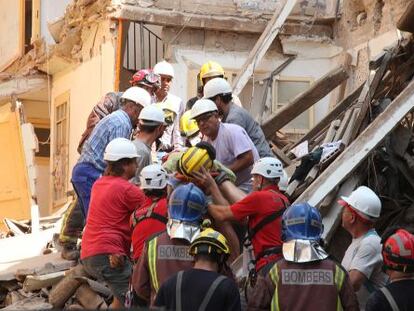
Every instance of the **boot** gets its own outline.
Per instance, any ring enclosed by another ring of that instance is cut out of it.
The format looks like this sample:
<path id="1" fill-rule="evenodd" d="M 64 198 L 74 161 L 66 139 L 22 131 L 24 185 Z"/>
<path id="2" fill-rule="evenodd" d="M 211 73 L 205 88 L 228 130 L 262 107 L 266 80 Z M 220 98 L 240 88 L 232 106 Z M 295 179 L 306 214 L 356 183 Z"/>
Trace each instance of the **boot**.
<path id="1" fill-rule="evenodd" d="M 63 248 L 61 252 L 61 257 L 64 259 L 68 260 L 77 261 L 80 257 L 80 252 L 76 245 L 72 244 L 65 244 L 67 245 L 63 245 Z"/>

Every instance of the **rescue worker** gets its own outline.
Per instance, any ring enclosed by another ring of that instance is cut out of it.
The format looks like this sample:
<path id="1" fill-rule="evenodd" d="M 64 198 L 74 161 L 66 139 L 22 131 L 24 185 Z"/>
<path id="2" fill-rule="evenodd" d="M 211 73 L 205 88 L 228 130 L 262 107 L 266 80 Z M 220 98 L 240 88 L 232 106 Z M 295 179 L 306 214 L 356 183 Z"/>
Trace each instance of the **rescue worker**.
<path id="1" fill-rule="evenodd" d="M 144 204 L 131 215 L 131 226 L 133 231 L 132 235 L 133 257 L 134 262 L 137 262 L 142 252 L 144 246 L 144 242 L 151 236 L 157 233 L 165 230 L 165 226 L 167 222 L 167 181 L 168 177 L 167 173 L 160 164 L 151 164 L 142 169 L 140 177 L 141 180 L 140 185 L 146 196 L 146 200 Z"/>
<path id="2" fill-rule="evenodd" d="M 344 268 L 329 258 L 328 255 L 319 244 L 323 230 L 322 220 L 319 210 L 306 203 L 296 203 L 289 207 L 282 216 L 283 252 L 283 258 L 275 263 L 265 277 L 260 276 L 254 289 L 254 299 L 250 299 L 248 303 L 248 310 L 288 310 L 292 311 L 299 310 L 316 311 L 330 310 L 359 310 L 358 303 L 347 273 Z"/>
<path id="3" fill-rule="evenodd" d="M 233 280 L 221 274 L 231 251 L 230 250 L 225 237 L 220 233 L 210 228 L 208 228 L 200 233 L 191 244 L 189 251 L 190 255 L 194 257 L 194 267 L 188 270 L 179 272 L 162 284 L 155 300 L 155 306 L 159 307 L 163 307 L 169 310 L 221 310 L 225 311 L 232 310 L 241 310 L 240 297 L 237 286 Z"/>
<path id="4" fill-rule="evenodd" d="M 99 122 L 86 142 L 82 150 L 82 153 L 77 163 L 74 167 L 72 173 L 72 183 L 75 191 L 79 199 L 78 202 L 82 209 L 85 218 L 87 217 L 89 204 L 91 187 L 96 180 L 104 171 L 106 165 L 103 159 L 104 150 L 109 142 L 117 137 L 130 138 L 132 131 L 137 125 L 139 115 L 143 107 L 150 105 L 151 99 L 149 93 L 143 89 L 138 87 L 132 87 L 123 93 L 121 98 L 122 102 L 121 108 L 107 116 Z"/>
<path id="5" fill-rule="evenodd" d="M 164 133 L 162 138 L 165 143 L 162 147 L 164 151 L 168 152 L 173 150 L 182 148 L 184 144 L 180 134 L 179 127 L 179 120 L 184 112 L 185 108 L 182 99 L 170 93 L 170 89 L 174 78 L 174 70 L 171 64 L 164 60 L 157 63 L 154 67 L 154 73 L 161 77 L 161 87 L 155 92 L 156 98 L 156 102 L 168 102 L 175 107 L 174 108 L 173 111 L 177 112 L 177 117 L 174 123 L 174 125 L 171 131 Z"/>
<path id="6" fill-rule="evenodd" d="M 135 174 L 137 153 L 134 144 L 126 138 L 116 138 L 109 143 L 105 150 L 104 159 L 107 164 L 105 175 L 97 180 L 92 187 L 92 200 L 82 241 L 81 261 L 87 273 L 102 282 L 106 282 L 114 295 L 114 299 L 111 308 L 119 308 L 123 306 L 132 270 L 130 259 L 131 233 L 129 222 L 130 216 L 133 211 L 145 203 L 145 195 L 140 189 L 127 181 Z"/>
<path id="7" fill-rule="evenodd" d="M 139 116 L 139 120 L 138 125 L 139 130 L 135 136 L 133 142 L 137 150 L 139 156 L 137 159 L 137 170 L 133 182 L 138 185 L 140 184 L 140 174 L 142 169 L 148 165 L 152 164 L 152 145 L 157 139 L 163 135 L 166 125 L 164 116 L 164 112 L 158 107 L 154 105 L 150 105 L 143 108 Z"/>
<path id="8" fill-rule="evenodd" d="M 66 211 L 64 217 L 64 219 L 59 237 L 59 243 L 62 245 L 63 249 L 61 254 L 64 259 L 71 260 L 75 260 L 79 258 L 79 252 L 77 249 L 77 241 L 81 236 L 85 221 L 85 217 L 82 210 L 76 191 L 75 192 L 75 198 Z M 114 92 L 107 93 L 95 106 L 92 110 L 87 121 L 87 126 L 82 136 L 77 149 L 80 154 L 82 154 L 82 149 L 85 143 L 90 136 L 98 122 L 111 113 L 118 110 L 122 105 L 122 101 L 138 99 L 137 94 L 133 94 L 136 87 L 132 87 L 125 92 L 127 94 L 122 100 L 123 92 L 114 93 Z M 159 80 L 148 80 L 143 75 L 140 81 L 136 79 L 132 84 L 142 86 L 146 84 L 156 86 Z M 113 137 L 114 139 L 113 132 L 103 147 L 104 149 L 106 145 Z M 147 105 L 149 100 L 145 100 Z M 151 97 L 149 102 L 151 102 Z"/>
<path id="9" fill-rule="evenodd" d="M 189 269 L 193 266 L 193 259 L 188 253 L 190 244 L 200 232 L 202 217 L 206 211 L 206 201 L 204 193 L 197 187 L 194 184 L 190 183 L 178 187 L 173 191 L 169 199 L 168 208 L 168 215 L 167 230 L 147 240 L 142 255 L 134 269 L 132 280 L 132 284 L 138 299 L 138 305 L 152 305 L 156 295 L 161 285 L 170 277 L 178 271 Z"/>
<path id="10" fill-rule="evenodd" d="M 274 155 L 270 148 L 270 147 L 260 126 L 252 117 L 249 112 L 242 107 L 235 105 L 233 101 L 232 89 L 229 83 L 223 78 L 214 78 L 207 82 L 204 87 L 204 98 L 212 100 L 217 106 L 222 122 L 236 124 L 244 128 L 257 149 L 260 157 L 273 157 Z"/>
<path id="11" fill-rule="evenodd" d="M 236 124 L 224 123 L 220 121 L 217 107 L 213 101 L 206 99 L 201 99 L 195 103 L 191 110 L 191 117 L 196 120 L 198 126 L 203 136 L 203 140 L 212 144 L 216 151 L 217 159 L 235 173 L 237 177 L 236 184 L 239 188 L 247 193 L 251 192 L 251 176 L 250 172 L 254 162 L 258 160 L 259 156 L 256 148 L 246 132 L 243 128 Z"/>
<path id="12" fill-rule="evenodd" d="M 244 242 L 246 247 L 252 246 L 254 255 L 253 266 L 249 278 L 251 287 L 254 286 L 256 275 L 265 267 L 272 264 L 282 257 L 281 246 L 282 246 L 281 231 L 281 217 L 289 203 L 288 199 L 279 191 L 278 184 L 283 174 L 283 168 L 281 163 L 277 158 L 270 157 L 260 159 L 256 162 L 252 170 L 253 182 L 253 192 L 245 197 L 241 200 L 229 206 L 209 204 L 208 209 L 210 215 L 215 219 L 222 221 L 236 221 L 243 224 L 247 218 L 247 237 Z M 218 190 L 211 181 L 209 190 L 213 193 Z"/>
<path id="13" fill-rule="evenodd" d="M 180 128 L 181 136 L 184 138 L 186 147 L 190 147 L 194 146 L 201 141 L 201 138 L 200 131 L 194 119 L 191 119 L 191 111 L 186 111 L 183 115 L 180 120 Z"/>
<path id="14" fill-rule="evenodd" d="M 172 151 L 173 149 L 174 142 L 172 141 L 173 133 L 176 129 L 177 124 L 176 119 L 179 112 L 176 106 L 169 100 L 171 99 L 167 99 L 163 102 L 157 103 L 155 104 L 164 112 L 164 116 L 166 124 L 166 128 L 163 135 L 158 139 L 157 144 L 157 150 L 160 150 L 164 154 L 167 152 Z M 180 135 L 183 145 L 174 149 L 181 150 L 184 146 L 184 142 L 180 131 Z"/>
<path id="15" fill-rule="evenodd" d="M 203 97 L 204 87 L 209 80 L 216 78 L 225 78 L 225 72 L 222 66 L 218 63 L 214 61 L 208 61 L 202 65 L 198 74 L 197 75 L 197 96 L 190 99 L 187 103 L 187 109 L 191 109 L 195 102 Z M 240 101 L 238 97 L 233 94 L 233 102 L 238 106 L 242 106 Z"/>
<path id="16" fill-rule="evenodd" d="M 386 234 L 383 238 L 382 255 L 384 263 L 383 267 L 390 279 L 390 284 L 383 287 L 372 294 L 367 301 L 366 310 L 371 311 L 395 311 L 393 310 L 407 311 L 412 310 L 414 303 L 414 235 L 406 230 L 393 228 L 393 230 Z"/>
<path id="17" fill-rule="evenodd" d="M 374 228 L 375 221 L 379 218 L 381 211 L 381 202 L 378 196 L 369 188 L 365 186 L 360 186 L 348 197 L 342 196 L 338 203 L 343 206 L 342 217 L 342 226 L 352 235 L 352 242 L 346 251 L 342 261 L 342 264 L 349 273 L 351 283 L 357 295 L 361 310 L 364 310 L 369 295 L 374 291 L 386 285 L 388 278 L 386 274 L 381 270 L 382 265 L 381 248 L 381 240 Z"/>
<path id="18" fill-rule="evenodd" d="M 111 113 L 119 109 L 121 105 L 121 99 L 123 92 L 109 92 L 94 106 L 89 116 L 88 116 L 86 128 L 84 132 L 81 137 L 77 150 L 80 155 L 81 153 L 83 144 L 88 138 L 92 132 L 93 129 L 100 120 Z M 161 84 L 160 76 L 153 73 L 152 69 L 141 69 L 134 74 L 130 82 L 131 86 L 136 86 L 144 89 L 150 94 L 152 99 L 151 102 L 154 102 L 155 91 L 160 88 Z"/>

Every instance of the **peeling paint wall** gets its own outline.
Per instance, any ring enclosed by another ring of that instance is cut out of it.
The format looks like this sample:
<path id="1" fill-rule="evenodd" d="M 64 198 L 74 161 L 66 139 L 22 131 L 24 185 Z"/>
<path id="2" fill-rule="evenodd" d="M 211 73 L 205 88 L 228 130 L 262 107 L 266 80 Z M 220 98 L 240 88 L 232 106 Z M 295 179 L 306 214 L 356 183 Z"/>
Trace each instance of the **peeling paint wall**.
<path id="1" fill-rule="evenodd" d="M 398 39 L 398 32 L 396 28 L 396 24 L 410 2 L 406 0 L 348 0 L 342 2 L 341 13 L 341 17 L 334 27 L 334 39 L 337 45 L 341 46 L 352 56 L 351 67 L 351 73 L 348 84 L 348 89 L 350 90 L 356 87 L 366 79 L 369 73 L 368 66 L 368 62 L 382 51 L 382 49 L 395 43 Z"/>
<path id="2" fill-rule="evenodd" d="M 99 47 L 100 52 L 89 60 L 74 69 L 53 76 L 52 87 L 52 102 L 51 106 L 52 138 L 54 134 L 53 124 L 55 119 L 54 112 L 55 98 L 68 91 L 70 92 L 69 115 L 69 173 L 67 177 L 69 187 L 71 187 L 70 181 L 71 171 L 79 156 L 76 150 L 81 136 L 86 126 L 86 120 L 92 108 L 106 92 L 113 91 L 115 75 L 115 49 L 112 42 L 108 40 Z M 51 150 L 54 150 L 53 139 L 52 141 Z M 50 162 L 53 163 L 53 155 Z"/>
<path id="3" fill-rule="evenodd" d="M 251 50 L 259 38 L 260 35 L 190 29 L 184 29 L 177 38 L 180 29 L 166 27 L 163 31 L 163 39 L 168 45 L 167 58 L 173 63 L 176 75 L 183 79 L 175 79 L 172 86 L 172 92 L 187 101 L 191 97 L 195 96 L 197 84 L 196 76 L 202 64 L 210 60 L 218 61 L 224 68 L 230 81 L 233 77 L 232 74 L 237 74 L 247 58 Z M 301 37 L 295 38 L 284 37 L 275 40 L 260 63 L 255 67 L 255 86 L 253 91 L 252 84 L 248 85 L 240 95 L 244 107 L 249 110 L 253 117 L 258 120 L 262 119 L 264 106 L 262 102 L 263 88 L 259 81 L 269 76 L 272 71 L 282 64 L 287 57 L 283 52 L 297 54 L 297 57 L 279 76 L 309 79 L 315 81 L 337 66 L 335 59 L 342 52 L 342 48 L 334 45 L 332 41 L 312 38 Z M 320 101 L 314 108 L 314 118 L 316 122 L 323 118 L 329 108 L 329 103 L 333 94 Z"/>
<path id="4" fill-rule="evenodd" d="M 67 5 L 73 0 L 58 0 L 60 1 L 52 0 L 40 0 L 41 5 L 40 10 L 40 20 L 41 36 L 43 37 L 47 44 L 54 44 L 55 42 L 52 37 L 49 31 L 48 27 L 48 23 L 53 23 L 64 15 Z"/>

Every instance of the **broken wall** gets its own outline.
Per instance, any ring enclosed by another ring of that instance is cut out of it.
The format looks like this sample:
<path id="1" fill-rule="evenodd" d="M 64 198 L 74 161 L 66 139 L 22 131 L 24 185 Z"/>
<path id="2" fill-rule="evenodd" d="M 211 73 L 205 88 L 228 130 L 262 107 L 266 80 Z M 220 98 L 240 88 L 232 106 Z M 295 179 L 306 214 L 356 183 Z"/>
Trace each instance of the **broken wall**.
<path id="1" fill-rule="evenodd" d="M 185 101 L 196 95 L 197 81 L 197 74 L 202 64 L 210 60 L 218 61 L 225 68 L 227 79 L 231 82 L 241 68 L 259 37 L 259 34 L 227 32 L 223 31 L 213 31 L 197 29 L 182 29 L 171 27 L 164 27 L 162 37 L 167 47 L 166 58 L 173 63 L 178 79 L 174 79 L 171 92 L 181 97 Z M 239 96 L 245 108 L 249 110 L 252 115 L 256 120 L 261 121 L 264 115 L 268 115 L 269 111 L 264 110 L 263 101 L 263 80 L 269 77 L 270 73 L 283 63 L 288 57 L 283 53 L 297 54 L 297 58 L 278 75 L 284 78 L 304 78 L 313 81 L 318 79 L 337 66 L 335 59 L 342 52 L 342 48 L 335 46 L 328 38 L 318 39 L 304 37 L 286 36 L 274 41 L 261 62 L 255 66 L 254 88 L 251 80 Z M 313 110 L 314 122 L 318 122 L 326 113 L 329 109 L 330 95 L 320 101 Z"/>
<path id="2" fill-rule="evenodd" d="M 60 19 L 64 14 L 66 8 L 68 4 L 72 2 L 72 0 L 58 0 L 60 1 L 52 0 L 41 0 L 40 3 L 40 31 L 41 37 L 45 40 L 47 44 L 54 44 L 55 42 L 52 36 L 49 31 L 48 24 L 53 23 Z"/>
<path id="3" fill-rule="evenodd" d="M 57 74 L 53 76 L 51 98 L 51 122 L 52 126 L 51 137 L 53 138 L 55 133 L 55 113 L 54 109 L 56 100 L 61 94 L 69 93 L 69 121 L 68 172 L 66 179 L 69 188 L 71 188 L 70 180 L 71 176 L 71 170 L 76 163 L 79 156 L 76 149 L 81 135 L 86 127 L 86 120 L 93 107 L 104 94 L 114 89 L 115 69 L 115 49 L 111 40 L 108 40 L 99 47 L 99 53 L 75 68 Z M 52 138 L 52 143 L 51 148 L 52 152 L 51 161 L 51 170 L 53 170 L 54 156 L 54 141 Z"/>
<path id="4" fill-rule="evenodd" d="M 334 39 L 337 45 L 342 46 L 351 56 L 350 78 L 347 85 L 348 90 L 352 90 L 363 82 L 367 77 L 369 72 L 368 67 L 368 62 L 380 53 L 384 47 L 389 46 L 399 40 L 396 24 L 399 19 L 408 6 L 409 1 L 403 0 L 349 0 L 342 1 L 341 12 L 341 17 L 334 26 Z"/>

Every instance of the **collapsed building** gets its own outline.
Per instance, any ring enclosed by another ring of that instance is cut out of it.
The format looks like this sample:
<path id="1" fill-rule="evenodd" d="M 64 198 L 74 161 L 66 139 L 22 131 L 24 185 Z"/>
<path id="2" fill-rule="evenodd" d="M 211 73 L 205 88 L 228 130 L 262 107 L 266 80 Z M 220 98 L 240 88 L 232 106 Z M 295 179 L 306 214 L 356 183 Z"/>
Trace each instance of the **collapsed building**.
<path id="1" fill-rule="evenodd" d="M 20 38 L 10 35 L 0 36 L 0 49 L 3 56 L 0 66 L 0 114 L 3 145 L 10 146 L 2 164 L 0 207 L 0 218 L 6 218 L 4 230 L 25 231 L 24 227 L 34 223 L 17 221 L 31 218 L 37 212 L 31 207 L 39 205 L 41 217 L 61 212 L 70 201 L 70 172 L 78 157 L 76 148 L 90 110 L 107 91 L 125 90 L 132 73 L 141 68 L 151 67 L 159 60 L 166 59 L 173 64 L 177 76 L 171 91 L 185 100 L 197 94 L 197 73 L 204 62 L 214 60 L 223 65 L 227 78 L 232 84 L 243 105 L 260 123 L 275 152 L 291 176 L 288 192 L 293 201 L 307 201 L 320 208 L 324 218 L 325 238 L 332 253 L 340 259 L 350 239 L 340 227 L 340 207 L 336 202 L 341 195 L 347 195 L 360 184 L 367 184 L 378 192 L 384 205 L 384 212 L 377 225 L 380 232 L 392 224 L 410 224 L 414 216 L 412 192 L 414 185 L 412 177 L 414 149 L 413 129 L 414 87 L 411 82 L 413 74 L 413 43 L 411 39 L 413 6 L 402 0 L 358 0 L 264 1 L 227 0 L 204 2 L 188 0 L 89 0 L 63 1 L 58 5 L 49 1 L 0 1 L 8 15 L 1 22 L 11 35 L 13 26 L 19 28 Z M 26 292 L 42 290 L 41 298 L 50 294 L 45 288 L 56 284 L 71 265 L 42 257 L 39 271 L 19 272 L 20 279 L 13 274 L 17 264 L 6 264 L 0 282 L 7 282 L 9 289 L 4 292 L 10 305 L 25 298 L 13 296 L 12 292 L 21 290 L 14 280 L 35 282 L 36 286 L 26 285 Z M 97 298 L 94 305 L 84 305 L 90 298 L 71 298 L 79 286 L 91 287 L 105 297 L 107 292 L 80 274 L 74 290 L 65 302 L 61 295 L 54 307 L 62 307 L 68 300 L 94 309 L 105 304 Z M 30 255 L 15 254 L 11 261 L 24 261 L 28 257 L 41 254 L 44 248 L 37 246 Z M 44 242 L 59 229 L 45 224 L 40 232 L 47 232 Z M 42 265 L 50 261 L 55 268 L 47 270 Z M 21 241 L 22 248 L 30 242 Z M 7 238 L 4 243 L 14 243 Z"/>

